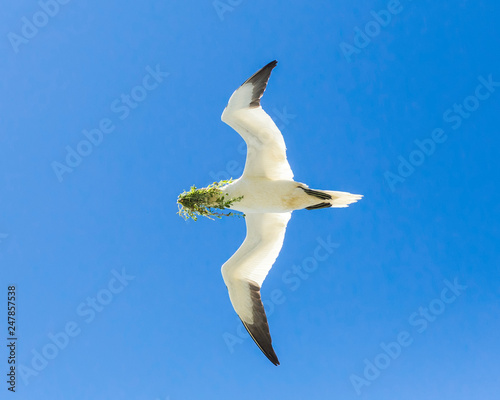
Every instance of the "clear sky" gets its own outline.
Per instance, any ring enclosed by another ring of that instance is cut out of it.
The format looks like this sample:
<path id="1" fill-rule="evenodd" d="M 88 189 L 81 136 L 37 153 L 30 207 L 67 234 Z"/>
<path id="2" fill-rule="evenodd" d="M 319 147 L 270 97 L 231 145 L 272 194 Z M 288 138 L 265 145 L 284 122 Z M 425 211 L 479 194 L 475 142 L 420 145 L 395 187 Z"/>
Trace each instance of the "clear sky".
<path id="1" fill-rule="evenodd" d="M 499 392 L 499 189 L 500 56 L 498 50 L 500 3 L 493 1 L 365 1 L 358 5 L 342 1 L 164 1 L 109 3 L 68 0 L 6 2 L 0 15 L 0 262 L 2 341 L 0 398 L 33 399 L 107 399 L 172 400 L 207 399 L 495 399 Z M 177 214 L 176 196 L 194 184 L 199 187 L 241 173 L 246 154 L 240 136 L 219 119 L 232 92 L 255 71 L 275 58 L 278 62 L 261 103 L 283 131 L 295 179 L 313 188 L 346 191 L 366 196 L 348 208 L 293 212 L 281 253 L 262 288 L 275 350 L 282 364 L 275 368 L 241 329 L 219 270 L 244 239 L 245 225 L 242 219 L 183 221 Z M 6 297 L 8 285 L 16 285 L 16 395 L 7 393 L 8 354 Z"/>

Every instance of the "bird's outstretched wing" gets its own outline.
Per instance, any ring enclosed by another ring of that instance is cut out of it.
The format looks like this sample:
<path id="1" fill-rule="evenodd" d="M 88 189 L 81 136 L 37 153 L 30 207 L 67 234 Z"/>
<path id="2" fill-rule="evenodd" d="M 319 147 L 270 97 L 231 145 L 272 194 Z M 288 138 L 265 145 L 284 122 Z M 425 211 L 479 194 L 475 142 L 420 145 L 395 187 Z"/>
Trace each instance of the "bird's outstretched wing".
<path id="1" fill-rule="evenodd" d="M 265 312 L 260 294 L 260 287 L 276 259 L 282 247 L 287 224 L 292 213 L 254 213 L 246 215 L 247 234 L 243 243 L 236 252 L 222 267 L 222 274 L 229 293 L 231 303 L 250 335 L 262 351 L 273 364 L 279 365 L 278 359 L 274 351 Z"/>
<path id="2" fill-rule="evenodd" d="M 286 147 L 282 134 L 272 119 L 260 106 L 260 101 L 268 82 L 272 70 L 276 65 L 278 61 L 272 61 L 253 75 L 238 88 L 232 95 L 221 117 L 222 121 L 229 125 L 241 135 L 247 144 L 247 157 L 243 176 L 252 177 L 263 177 L 273 180 L 293 180 L 293 174 L 286 157 Z"/>

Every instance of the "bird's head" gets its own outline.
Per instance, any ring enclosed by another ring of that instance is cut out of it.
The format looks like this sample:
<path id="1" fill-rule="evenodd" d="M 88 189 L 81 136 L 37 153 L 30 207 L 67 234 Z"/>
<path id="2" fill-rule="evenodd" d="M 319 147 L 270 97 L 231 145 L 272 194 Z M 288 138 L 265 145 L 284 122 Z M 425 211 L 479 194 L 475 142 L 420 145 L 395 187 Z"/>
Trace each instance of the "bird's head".
<path id="1" fill-rule="evenodd" d="M 226 214 L 216 211 L 228 209 L 232 204 L 242 199 L 242 197 L 231 199 L 220 188 L 232 182 L 231 180 L 223 180 L 219 182 L 215 182 L 207 187 L 198 189 L 193 185 L 189 191 L 185 191 L 179 195 L 177 201 L 179 209 L 178 214 L 186 220 L 190 218 L 196 221 L 199 216 L 204 216 L 211 219 L 214 217 L 219 218 L 223 216 L 241 216 L 241 213 L 230 212 Z"/>

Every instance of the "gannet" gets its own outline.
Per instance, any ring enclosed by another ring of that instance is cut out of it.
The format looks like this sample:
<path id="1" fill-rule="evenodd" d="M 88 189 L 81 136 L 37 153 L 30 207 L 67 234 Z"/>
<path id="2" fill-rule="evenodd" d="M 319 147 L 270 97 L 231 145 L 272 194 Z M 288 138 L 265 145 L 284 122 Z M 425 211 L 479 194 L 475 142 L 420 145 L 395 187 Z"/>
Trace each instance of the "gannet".
<path id="1" fill-rule="evenodd" d="M 267 319 L 261 298 L 260 289 L 267 275 L 274 263 L 282 247 L 287 225 L 293 211 L 302 209 L 311 210 L 334 207 L 346 207 L 350 204 L 359 200 L 362 196 L 340 191 L 318 190 L 311 189 L 305 184 L 293 180 L 294 175 L 287 160 L 285 143 L 281 132 L 268 114 L 261 107 L 260 100 L 266 88 L 271 72 L 278 62 L 272 61 L 247 79 L 232 95 L 220 119 L 239 133 L 247 144 L 247 154 L 244 172 L 240 178 L 219 188 L 224 199 L 238 199 L 227 208 L 244 213 L 247 231 L 245 240 L 236 252 L 222 267 L 222 276 L 228 290 L 231 303 L 249 334 L 260 349 L 275 366 L 280 364 L 273 348 Z"/>

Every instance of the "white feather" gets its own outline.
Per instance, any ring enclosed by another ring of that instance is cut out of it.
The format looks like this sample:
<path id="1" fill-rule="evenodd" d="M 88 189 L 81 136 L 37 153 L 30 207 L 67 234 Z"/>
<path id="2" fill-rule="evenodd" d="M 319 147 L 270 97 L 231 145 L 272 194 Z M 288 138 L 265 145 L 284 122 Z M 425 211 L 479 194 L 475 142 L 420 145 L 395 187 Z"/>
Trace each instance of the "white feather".
<path id="1" fill-rule="evenodd" d="M 280 252 L 283 242 L 287 224 L 292 213 L 263 213 L 259 214 L 249 214 L 245 217 L 247 229 L 246 238 L 238 250 L 221 268 L 224 281 L 228 289 L 232 305 L 240 318 L 249 324 L 253 324 L 252 309 L 252 304 L 248 282 L 253 281 L 260 287 Z"/>

